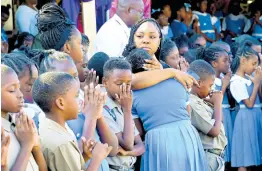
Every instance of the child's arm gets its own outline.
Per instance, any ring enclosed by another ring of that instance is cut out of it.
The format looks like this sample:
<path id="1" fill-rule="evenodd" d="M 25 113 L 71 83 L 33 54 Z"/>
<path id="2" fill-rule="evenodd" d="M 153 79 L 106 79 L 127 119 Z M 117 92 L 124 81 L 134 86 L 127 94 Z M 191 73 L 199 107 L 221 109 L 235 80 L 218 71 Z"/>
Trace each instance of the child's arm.
<path id="1" fill-rule="evenodd" d="M 136 137 L 135 135 L 135 144 L 134 148 L 130 151 L 125 151 L 124 149 L 120 148 L 119 151 L 120 155 L 125 156 L 135 156 L 133 157 L 141 156 L 145 151 L 145 147 L 143 142 L 140 136 L 141 135 L 137 135 Z"/>
<path id="2" fill-rule="evenodd" d="M 97 120 L 98 134 L 99 132 L 101 142 L 106 143 L 110 146 L 113 147 L 109 155 L 112 156 L 116 156 L 118 152 L 118 140 L 117 136 L 113 133 L 112 132 L 109 127 L 105 120 L 105 119 L 103 116 Z"/>
<path id="3" fill-rule="evenodd" d="M 118 137 L 119 145 L 125 149 L 126 150 L 130 151 L 133 149 L 134 145 L 134 131 L 132 114 L 131 109 L 132 111 L 132 97 L 131 86 L 129 86 L 124 83 L 120 86 L 120 95 L 115 95 L 117 96 L 116 99 L 118 101 L 122 108 L 124 115 L 124 128 L 123 132 L 117 133 L 116 136 Z"/>
<path id="4" fill-rule="evenodd" d="M 168 79 L 173 78 L 177 79 L 184 87 L 187 87 L 187 85 L 190 87 L 194 84 L 198 85 L 197 81 L 191 76 L 186 73 L 172 68 L 167 68 L 169 69 L 157 70 L 147 71 L 134 74 L 132 78 L 132 88 L 133 90 L 137 90 L 145 88 L 150 87 L 159 83 L 163 81 Z"/>
<path id="5" fill-rule="evenodd" d="M 251 95 L 248 99 L 243 100 L 244 103 L 247 107 L 252 108 L 254 107 L 252 106 L 254 106 L 257 95 L 259 89 L 260 83 L 262 79 L 262 73 L 261 69 L 257 69 L 255 72 L 255 74 L 254 78 L 253 78 L 249 76 L 248 76 L 250 79 L 254 84 L 253 91 Z"/>
<path id="6" fill-rule="evenodd" d="M 144 129 L 141 121 L 140 118 L 135 118 L 134 121 L 136 127 L 139 133 L 142 138 L 144 137 L 145 131 Z"/>
<path id="7" fill-rule="evenodd" d="M 35 146 L 32 151 L 33 156 L 39 168 L 39 171 L 45 171 L 49 170 L 47 168 L 46 162 L 44 158 L 43 154 L 41 150 L 41 147 L 39 146 Z"/>
<path id="8" fill-rule="evenodd" d="M 205 36 L 207 35 L 201 32 L 200 33 L 208 42 L 213 43 L 215 41 L 213 40 L 207 36 Z"/>
<path id="9" fill-rule="evenodd" d="M 231 75 L 232 77 L 232 72 L 231 71 L 227 73 L 222 80 L 222 87 L 221 91 L 223 95 L 225 94 L 226 90 L 228 87 L 230 83 Z"/>
<path id="10" fill-rule="evenodd" d="M 213 126 L 209 132 L 208 133 L 209 136 L 216 137 L 220 134 L 221 127 L 222 121 L 222 106 L 223 94 L 220 92 L 214 92 L 210 100 L 210 102 L 214 104 L 214 118 L 215 122 Z"/>

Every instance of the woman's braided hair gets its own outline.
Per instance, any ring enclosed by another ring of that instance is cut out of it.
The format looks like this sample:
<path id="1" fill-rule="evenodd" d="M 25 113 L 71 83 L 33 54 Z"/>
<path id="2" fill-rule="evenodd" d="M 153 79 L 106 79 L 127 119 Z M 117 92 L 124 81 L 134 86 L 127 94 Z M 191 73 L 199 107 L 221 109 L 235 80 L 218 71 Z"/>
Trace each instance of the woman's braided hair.
<path id="1" fill-rule="evenodd" d="M 132 28 L 130 32 L 130 34 L 129 41 L 124 50 L 123 55 L 124 57 L 128 56 L 131 51 L 136 48 L 136 46 L 134 40 L 134 36 L 136 32 L 141 25 L 146 22 L 150 22 L 154 24 L 157 28 L 160 35 L 159 39 L 160 38 L 162 41 L 162 35 L 161 28 L 159 24 L 155 19 L 151 18 L 145 18 L 147 19 L 142 19 L 135 24 Z M 156 53 L 155 54 L 157 59 L 159 59 L 160 52 L 161 46 L 161 42 L 159 46 L 159 47 Z"/>

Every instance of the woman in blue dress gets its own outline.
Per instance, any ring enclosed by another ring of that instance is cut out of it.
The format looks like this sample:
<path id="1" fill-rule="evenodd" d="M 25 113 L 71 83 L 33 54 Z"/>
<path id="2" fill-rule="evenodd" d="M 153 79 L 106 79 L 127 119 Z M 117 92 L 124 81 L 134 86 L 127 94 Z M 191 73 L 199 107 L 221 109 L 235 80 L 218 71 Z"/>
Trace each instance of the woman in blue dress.
<path id="1" fill-rule="evenodd" d="M 146 153 L 142 156 L 141 169 L 143 171 L 204 171 L 208 170 L 205 154 L 198 133 L 191 123 L 189 113 L 187 112 L 188 100 L 189 94 L 182 84 L 181 84 L 174 78 L 168 79 L 148 88 L 138 90 L 133 92 L 133 114 L 137 116 L 141 119 L 144 128 L 146 132 L 145 139 Z M 162 36 L 161 33 L 160 28 L 156 21 L 152 19 L 143 19 L 134 26 L 131 30 L 129 42 L 123 54 L 130 54 L 130 51 L 137 48 L 141 48 L 147 51 L 152 58 L 158 58 L 157 51 L 160 46 Z M 144 59 L 142 54 L 138 60 L 134 59 L 136 57 L 131 57 L 127 55 L 133 65 L 135 61 L 140 61 L 142 63 L 140 71 L 143 71 Z M 138 124 L 138 128 L 142 126 Z"/>
<path id="2" fill-rule="evenodd" d="M 259 144 L 261 144 L 261 113 L 262 115 L 261 107 L 261 103 L 258 96 L 258 90 L 260 82 L 262 79 L 262 73 L 261 69 L 257 67 L 260 61 L 258 53 L 251 48 L 251 44 L 247 42 L 239 49 L 232 63 L 232 70 L 235 75 L 231 78 L 230 89 L 232 95 L 238 104 L 240 108 L 236 116 L 233 133 L 232 142 L 232 146 L 231 163 L 232 167 L 238 167 L 238 171 L 247 171 L 247 168 L 251 166 L 256 166 L 261 164 L 260 149 Z M 253 79 L 251 76 L 255 72 Z"/>

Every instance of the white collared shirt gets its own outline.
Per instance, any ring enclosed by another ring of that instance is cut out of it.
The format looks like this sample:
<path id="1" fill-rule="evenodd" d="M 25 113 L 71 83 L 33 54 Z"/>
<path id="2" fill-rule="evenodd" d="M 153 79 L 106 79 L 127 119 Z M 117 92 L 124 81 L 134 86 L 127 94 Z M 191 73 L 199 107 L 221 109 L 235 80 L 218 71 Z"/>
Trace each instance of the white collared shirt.
<path id="1" fill-rule="evenodd" d="M 251 80 L 241 77 L 237 75 L 235 75 L 231 78 L 230 83 L 231 81 L 230 85 L 230 89 L 231 93 L 234 98 L 238 103 L 241 102 L 241 101 L 249 98 L 249 95 L 246 85 L 249 86 L 252 84 Z"/>
<path id="2" fill-rule="evenodd" d="M 98 32 L 94 43 L 94 54 L 98 52 L 102 52 L 106 53 L 110 57 L 117 57 L 122 56 L 124 49 L 128 42 L 130 34 L 130 30 L 127 26 L 119 16 L 115 14 L 115 15 L 102 26 Z"/>

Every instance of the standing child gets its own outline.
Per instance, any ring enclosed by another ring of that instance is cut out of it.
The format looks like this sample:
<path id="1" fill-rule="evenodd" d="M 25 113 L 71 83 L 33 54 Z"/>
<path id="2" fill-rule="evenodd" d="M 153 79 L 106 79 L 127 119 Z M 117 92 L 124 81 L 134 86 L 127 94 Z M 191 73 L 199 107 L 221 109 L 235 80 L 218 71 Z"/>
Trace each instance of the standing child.
<path id="1" fill-rule="evenodd" d="M 262 75 L 261 69 L 256 67 L 259 65 L 260 59 L 257 52 L 252 49 L 250 44 L 245 43 L 238 50 L 234 59 L 232 63 L 232 70 L 235 75 L 231 79 L 230 90 L 234 98 L 240 107 L 236 117 L 234 126 L 232 142 L 232 159 L 231 163 L 232 167 L 238 167 L 238 171 L 247 171 L 248 166 L 260 165 L 261 161 L 259 149 L 259 138 L 261 135 L 261 131 L 259 134 L 259 127 L 261 115 L 261 103 L 258 96 L 258 91 Z M 255 71 L 254 78 L 251 78 L 251 76 Z"/>
<path id="2" fill-rule="evenodd" d="M 251 32 L 252 32 L 252 36 L 260 40 L 261 42 L 262 40 L 262 17 L 261 10 L 260 8 L 262 7 L 257 7 L 257 9 L 255 9 L 255 13 L 251 21 L 252 21 Z"/>
<path id="3" fill-rule="evenodd" d="M 224 126 L 222 120 L 222 105 L 223 95 L 220 91 L 212 92 L 212 87 L 214 83 L 216 73 L 212 66 L 206 62 L 202 60 L 197 60 L 190 64 L 188 71 L 198 77 L 199 87 L 195 86 L 192 87 L 190 98 L 191 114 L 191 119 L 192 123 L 198 131 L 205 151 L 210 170 L 215 171 L 224 171 L 224 164 L 223 153 L 225 148 L 227 144 L 227 139 L 225 135 Z M 211 97 L 207 100 L 207 96 Z"/>
<path id="4" fill-rule="evenodd" d="M 47 118 L 44 123 L 46 129 L 40 129 L 39 132 L 41 139 L 42 150 L 49 169 L 52 171 L 57 170 L 69 171 L 76 170 L 82 170 L 91 171 L 98 170 L 103 159 L 108 155 L 112 148 L 106 144 L 96 143 L 90 139 L 87 141 L 84 137 L 82 138 L 83 148 L 83 157 L 78 147 L 77 141 L 71 129 L 66 126 L 66 121 L 77 118 L 79 109 L 78 104 L 78 98 L 80 86 L 79 82 L 75 80 L 76 79 L 67 73 L 59 72 L 49 72 L 41 75 L 35 82 L 33 89 L 33 96 L 34 100 L 45 113 Z M 100 88 L 91 86 L 89 87 L 85 87 L 85 105 L 83 111 L 84 113 L 88 113 L 95 118 L 100 117 L 100 112 L 104 103 L 106 95 L 100 92 Z M 91 163 L 86 170 L 85 162 L 92 158 Z"/>
<path id="5" fill-rule="evenodd" d="M 197 6 L 199 11 L 193 11 L 194 14 L 198 16 L 197 17 L 199 22 L 200 33 L 207 41 L 207 46 L 208 46 L 215 41 L 216 41 L 217 35 L 215 31 L 214 26 L 215 23 L 212 23 L 212 20 L 210 14 L 207 13 L 207 0 L 197 0 Z"/>
<path id="6" fill-rule="evenodd" d="M 250 21 L 242 14 L 240 14 L 240 4 L 238 0 L 231 0 L 230 3 L 230 10 L 229 8 L 230 14 L 224 18 L 222 25 L 222 31 L 224 32 L 225 36 L 225 41 L 230 44 L 233 42 L 233 39 L 244 33 L 248 32 L 248 31 L 250 28 Z"/>
<path id="7" fill-rule="evenodd" d="M 141 119 L 142 123 L 140 123 L 138 118 L 136 124 L 138 128 L 144 127 L 145 131 L 146 131 L 145 140 L 146 151 L 142 157 L 141 167 L 140 171 L 165 171 L 176 170 L 199 171 L 203 171 L 207 170 L 207 165 L 205 155 L 198 134 L 193 126 L 191 125 L 189 113 L 187 111 L 188 91 L 175 79 L 172 78 L 156 84 L 153 86 L 145 88 L 140 90 L 134 91 L 134 97 L 132 110 L 132 114 L 137 116 Z M 132 68 L 137 68 L 132 72 L 144 73 L 143 65 L 145 64 L 144 55 L 142 56 L 135 55 L 131 56 L 132 52 L 126 59 L 131 62 Z"/>
<path id="8" fill-rule="evenodd" d="M 223 96 L 222 108 L 223 118 L 223 124 L 225 128 L 226 136 L 228 140 L 228 142 L 227 146 L 225 150 L 225 156 L 224 158 L 226 162 L 230 162 L 231 160 L 231 144 L 232 140 L 233 124 L 230 109 L 229 100 L 227 94 L 227 89 L 229 85 L 231 76 L 230 65 L 230 59 L 228 54 L 224 49 L 217 47 L 215 47 L 211 45 L 211 47 L 204 50 L 204 52 L 202 55 L 202 59 L 209 63 L 214 69 L 216 73 L 216 75 L 214 83 L 214 87 L 213 87 L 215 91 L 221 91 L 221 92 Z M 225 75 L 222 74 L 227 74 Z"/>
<path id="9" fill-rule="evenodd" d="M 162 10 L 161 12 L 160 9 L 156 9 L 158 10 L 153 11 L 151 15 L 152 15 L 152 19 L 153 18 L 158 22 L 161 27 L 161 31 L 163 35 L 164 38 L 172 38 L 174 36 L 171 28 L 169 25 L 168 21 L 168 17 L 165 16 Z"/>
<path id="10" fill-rule="evenodd" d="M 222 31 L 221 28 L 221 24 L 220 17 L 219 19 L 216 15 L 215 17 L 216 11 L 216 7 L 215 2 L 209 2 L 208 9 L 211 16 L 212 23 L 214 23 L 214 26 L 217 37 L 216 36 L 216 41 L 222 40 L 220 39 L 223 38 L 223 34 L 220 32 Z"/>
<path id="11" fill-rule="evenodd" d="M 132 107 L 132 94 L 131 87 L 132 75 L 131 68 L 130 64 L 126 61 L 122 59 L 117 58 L 113 58 L 106 62 L 104 66 L 104 70 L 103 85 L 104 85 L 108 95 L 107 100 L 104 106 L 104 110 L 103 114 L 112 132 L 116 133 L 119 143 L 119 154 L 115 157 L 107 157 L 111 171 L 124 169 L 125 170 L 132 170 L 134 165 L 136 161 L 136 157 L 144 154 L 145 148 L 138 131 L 135 125 L 133 120 L 131 111 Z"/>
<path id="12" fill-rule="evenodd" d="M 10 146 L 8 150 L 8 153 L 6 166 L 7 170 L 15 171 L 17 170 L 36 171 L 40 170 L 47 171 L 46 165 L 41 149 L 39 139 L 36 128 L 33 122 L 22 110 L 24 103 L 23 95 L 20 90 L 20 84 L 17 76 L 13 69 L 10 68 L 5 65 L 1 65 L 1 118 L 1 123 L 5 134 L 9 133 L 10 139 Z M 16 118 L 14 124 L 14 117 Z M 12 115 L 11 113 L 16 113 Z"/>

